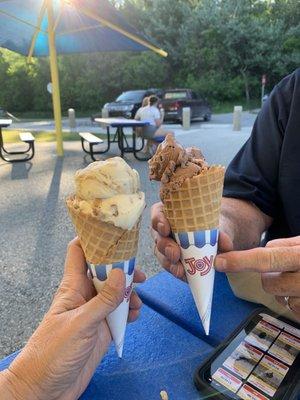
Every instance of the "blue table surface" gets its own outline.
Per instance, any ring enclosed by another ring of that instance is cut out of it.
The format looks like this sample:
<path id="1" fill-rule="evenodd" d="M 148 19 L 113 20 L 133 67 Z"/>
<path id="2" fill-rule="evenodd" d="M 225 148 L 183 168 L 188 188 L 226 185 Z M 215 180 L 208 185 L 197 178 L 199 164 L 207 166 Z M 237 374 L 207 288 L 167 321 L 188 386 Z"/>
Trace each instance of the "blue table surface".
<path id="1" fill-rule="evenodd" d="M 194 400 L 202 398 L 198 393 L 193 384 L 193 375 L 196 368 L 214 350 L 211 346 L 187 332 L 183 329 L 153 310 L 146 306 L 143 306 L 140 319 L 136 323 L 128 325 L 124 349 L 123 359 L 118 359 L 112 346 L 107 355 L 97 369 L 85 393 L 81 396 L 80 400 L 92 400 L 96 399 L 107 400 L 139 400 L 143 399 L 152 400 L 160 400 L 160 390 L 166 390 L 171 400 Z M 5 369 L 16 355 L 16 353 L 0 361 L 0 370 Z"/>
<path id="2" fill-rule="evenodd" d="M 190 290 L 188 284 L 177 279 L 167 272 L 163 272 L 148 280 L 137 288 L 137 290 L 143 302 L 153 309 L 194 335 L 205 341 L 214 347 L 220 344 L 225 338 L 231 334 L 238 325 L 250 315 L 253 311 L 261 306 L 257 304 L 248 302 L 237 298 L 233 293 L 229 285 L 226 275 L 221 273 L 216 272 L 211 321 L 210 333 L 207 337 L 204 331 Z"/>

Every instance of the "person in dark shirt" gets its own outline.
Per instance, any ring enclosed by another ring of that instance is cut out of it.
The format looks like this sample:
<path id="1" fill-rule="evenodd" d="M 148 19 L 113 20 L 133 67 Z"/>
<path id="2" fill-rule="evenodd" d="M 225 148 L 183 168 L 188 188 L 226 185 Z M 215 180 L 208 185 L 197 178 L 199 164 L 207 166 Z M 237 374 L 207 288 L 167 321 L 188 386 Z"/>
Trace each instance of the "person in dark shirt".
<path id="1" fill-rule="evenodd" d="M 256 302 L 261 302 L 277 312 L 285 313 L 291 318 L 300 320 L 300 235 L 300 182 L 300 68 L 290 75 L 284 78 L 273 90 L 258 116 L 249 139 L 231 162 L 226 173 L 220 223 L 219 254 L 214 263 L 217 270 L 227 272 L 233 290 L 237 296 Z M 179 260 L 180 250 L 176 243 L 169 237 L 170 227 L 163 214 L 162 205 L 158 203 L 153 206 L 152 213 L 153 235 L 156 243 L 155 252 L 162 265 L 177 277 L 184 278 L 184 269 Z M 261 238 L 265 231 L 264 241 L 265 247 L 261 247 Z"/>

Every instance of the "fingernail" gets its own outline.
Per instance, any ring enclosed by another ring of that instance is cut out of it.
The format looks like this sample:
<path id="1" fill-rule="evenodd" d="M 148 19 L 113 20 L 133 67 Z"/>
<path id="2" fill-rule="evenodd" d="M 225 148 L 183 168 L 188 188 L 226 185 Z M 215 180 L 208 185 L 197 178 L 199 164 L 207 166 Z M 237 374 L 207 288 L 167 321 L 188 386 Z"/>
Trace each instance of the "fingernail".
<path id="1" fill-rule="evenodd" d="M 222 271 L 222 270 L 226 270 L 227 264 L 227 260 L 221 257 L 217 256 L 215 259 L 214 266 L 215 266 L 217 270 Z"/>
<path id="2" fill-rule="evenodd" d="M 147 275 L 144 271 L 140 270 L 141 275 L 141 279 L 145 279 L 146 280 L 147 279 Z"/>
<path id="3" fill-rule="evenodd" d="M 162 222 L 159 222 L 157 225 L 158 232 L 163 235 L 164 234 L 165 226 Z"/>
<path id="4" fill-rule="evenodd" d="M 137 309 L 141 308 L 143 304 L 142 300 L 138 297 L 137 300 L 138 298 L 137 304 L 138 302 L 137 306 Z"/>
<path id="5" fill-rule="evenodd" d="M 172 246 L 167 246 L 165 250 L 165 255 L 168 259 L 172 260 L 173 258 L 174 250 Z"/>
<path id="6" fill-rule="evenodd" d="M 171 264 L 170 266 L 170 270 L 171 274 L 175 275 L 176 277 L 178 273 L 178 266 L 175 264 Z"/>

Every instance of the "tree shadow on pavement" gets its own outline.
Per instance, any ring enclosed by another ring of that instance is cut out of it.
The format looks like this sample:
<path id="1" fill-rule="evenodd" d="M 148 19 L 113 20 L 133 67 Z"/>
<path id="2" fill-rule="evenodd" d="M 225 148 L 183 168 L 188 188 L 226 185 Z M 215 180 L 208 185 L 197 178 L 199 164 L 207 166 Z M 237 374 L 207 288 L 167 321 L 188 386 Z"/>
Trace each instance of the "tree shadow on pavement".
<path id="1" fill-rule="evenodd" d="M 36 239 L 35 249 L 32 258 L 35 272 L 39 274 L 39 287 L 37 290 L 45 291 L 45 285 L 50 289 L 51 286 L 57 278 L 57 272 L 53 266 L 57 264 L 56 257 L 56 250 L 58 234 L 58 222 L 59 218 L 58 207 L 60 186 L 62 173 L 63 171 L 64 157 L 57 157 L 52 178 L 47 196 L 37 224 Z"/>

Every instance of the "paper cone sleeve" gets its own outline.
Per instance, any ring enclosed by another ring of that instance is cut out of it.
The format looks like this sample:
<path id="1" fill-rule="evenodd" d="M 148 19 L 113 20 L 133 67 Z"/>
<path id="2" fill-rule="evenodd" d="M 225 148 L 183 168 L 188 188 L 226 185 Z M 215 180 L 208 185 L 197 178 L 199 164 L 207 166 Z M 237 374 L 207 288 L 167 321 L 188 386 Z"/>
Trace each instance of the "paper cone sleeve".
<path id="1" fill-rule="evenodd" d="M 224 179 L 225 168 L 221 166 L 214 166 L 214 165 L 200 174 L 185 181 L 178 191 L 169 192 L 167 196 L 163 198 L 164 211 L 173 232 L 190 232 L 213 229 L 218 227 Z"/>
<path id="2" fill-rule="evenodd" d="M 120 261 L 128 260 L 135 256 L 137 252 L 140 221 L 130 230 L 125 230 L 121 228 L 117 227 L 112 224 L 104 222 L 92 215 L 88 215 L 81 212 L 78 208 L 74 207 L 74 200 L 75 196 L 71 196 L 66 199 L 67 207 L 79 239 L 87 261 L 93 264 L 109 264 Z"/>

